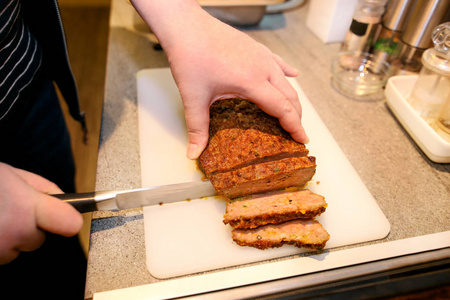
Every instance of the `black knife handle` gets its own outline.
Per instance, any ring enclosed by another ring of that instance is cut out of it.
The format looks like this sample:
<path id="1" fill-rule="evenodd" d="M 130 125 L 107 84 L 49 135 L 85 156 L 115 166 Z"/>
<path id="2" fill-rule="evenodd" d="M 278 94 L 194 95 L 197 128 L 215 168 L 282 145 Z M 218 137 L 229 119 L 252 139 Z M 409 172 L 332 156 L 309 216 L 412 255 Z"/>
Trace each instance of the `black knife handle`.
<path id="1" fill-rule="evenodd" d="M 76 208 L 80 213 L 84 213 L 88 212 L 97 211 L 97 202 L 95 199 L 96 192 L 90 192 L 86 193 L 82 193 L 64 194 L 59 194 L 51 195 L 70 204 Z"/>

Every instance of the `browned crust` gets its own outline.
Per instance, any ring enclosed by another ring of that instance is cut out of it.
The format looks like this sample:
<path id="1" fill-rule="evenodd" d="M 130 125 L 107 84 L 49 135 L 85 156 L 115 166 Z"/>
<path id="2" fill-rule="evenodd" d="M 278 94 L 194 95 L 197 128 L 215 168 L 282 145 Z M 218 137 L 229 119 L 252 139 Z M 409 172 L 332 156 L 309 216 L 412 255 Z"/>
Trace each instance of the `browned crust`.
<path id="1" fill-rule="evenodd" d="M 219 194 L 229 199 L 247 195 L 282 189 L 295 186 L 302 187 L 314 176 L 316 167 L 315 161 L 315 157 L 310 156 L 308 157 L 295 157 L 248 166 L 237 170 L 228 172 L 211 175 L 209 179 Z"/>
<path id="2" fill-rule="evenodd" d="M 324 248 L 330 237 L 328 233 L 319 222 L 311 219 L 299 219 L 277 224 L 272 224 L 266 225 L 253 229 L 233 229 L 232 234 L 233 241 L 240 246 L 247 246 L 257 248 L 263 250 L 271 248 L 277 248 L 287 244 L 310 249 L 315 249 L 319 250 Z"/>
<path id="3" fill-rule="evenodd" d="M 262 132 L 273 134 L 273 135 L 284 136 L 289 139 L 289 135 L 280 125 L 278 119 L 267 114 L 261 110 L 258 106 L 247 100 L 239 98 L 235 98 L 231 99 L 225 99 L 214 102 L 210 108 L 210 123 L 209 132 L 210 136 L 214 136 L 219 131 L 225 129 L 237 128 L 244 129 L 255 129 Z"/>
<path id="4" fill-rule="evenodd" d="M 207 176 L 220 172 L 232 171 L 253 164 L 258 164 L 270 160 L 276 160 L 288 157 L 305 156 L 309 153 L 304 145 L 294 141 L 290 135 L 280 125 L 277 119 L 265 113 L 254 104 L 246 100 L 237 98 L 217 101 L 213 103 L 210 109 L 210 136 L 208 145 L 199 158 L 200 165 Z"/>

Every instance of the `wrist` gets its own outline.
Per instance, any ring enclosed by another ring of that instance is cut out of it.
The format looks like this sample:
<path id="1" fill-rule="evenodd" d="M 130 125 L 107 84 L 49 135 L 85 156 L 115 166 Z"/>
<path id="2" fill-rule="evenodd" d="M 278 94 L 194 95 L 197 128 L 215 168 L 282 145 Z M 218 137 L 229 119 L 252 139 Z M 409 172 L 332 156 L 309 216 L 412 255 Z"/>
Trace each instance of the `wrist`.
<path id="1" fill-rule="evenodd" d="M 196 25 L 200 23 L 199 20 L 204 18 L 204 14 L 208 14 L 201 8 L 197 0 L 130 0 L 130 1 L 142 18 L 151 29 L 163 46 L 169 45 L 172 41 L 189 34 Z"/>

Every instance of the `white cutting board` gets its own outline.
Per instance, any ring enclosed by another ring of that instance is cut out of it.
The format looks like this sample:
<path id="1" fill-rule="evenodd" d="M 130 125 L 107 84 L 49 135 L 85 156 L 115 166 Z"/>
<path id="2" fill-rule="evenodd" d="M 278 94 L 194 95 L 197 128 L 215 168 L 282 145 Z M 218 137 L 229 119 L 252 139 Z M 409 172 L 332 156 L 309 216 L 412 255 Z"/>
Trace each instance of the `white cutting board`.
<path id="1" fill-rule="evenodd" d="M 147 268 L 154 277 L 163 279 L 293 255 L 309 251 L 290 246 L 262 251 L 254 248 L 237 246 L 231 239 L 231 226 L 223 224 L 222 219 L 225 212 L 225 201 L 218 197 L 207 198 L 144 208 L 145 243 Z M 312 191 L 325 196 L 328 206 L 327 211 L 317 218 L 331 236 L 325 249 L 380 239 L 386 237 L 390 230 L 390 224 L 376 202 L 359 177 L 312 106 L 295 80 L 289 79 L 298 93 L 303 109 L 303 124 L 311 140 L 307 146 L 311 155 L 316 157 L 317 163 L 316 174 L 307 187 Z M 186 158 L 187 135 L 181 99 L 169 69 L 149 69 L 140 71 L 137 75 L 138 105 L 142 187 L 200 180 L 203 176 L 194 163 Z"/>

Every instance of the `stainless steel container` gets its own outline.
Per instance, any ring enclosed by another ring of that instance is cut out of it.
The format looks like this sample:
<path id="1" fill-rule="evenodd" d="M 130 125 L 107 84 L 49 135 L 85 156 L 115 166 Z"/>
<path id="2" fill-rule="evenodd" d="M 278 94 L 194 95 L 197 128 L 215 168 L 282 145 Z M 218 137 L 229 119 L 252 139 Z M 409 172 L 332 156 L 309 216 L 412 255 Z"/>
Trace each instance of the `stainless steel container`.
<path id="1" fill-rule="evenodd" d="M 382 25 L 386 28 L 393 31 L 402 31 L 408 17 L 411 7 L 415 0 L 389 0 L 386 10 L 382 20 Z"/>
<path id="2" fill-rule="evenodd" d="M 406 21 L 406 26 L 401 36 L 398 49 L 399 59 L 392 64 L 395 70 L 395 75 L 418 74 L 418 73 L 422 67 L 421 58 L 425 50 L 432 46 L 431 33 L 436 26 L 445 21 L 445 19 L 448 15 L 448 11 L 450 7 L 450 0 L 415 0 L 411 9 L 411 13 Z"/>
<path id="3" fill-rule="evenodd" d="M 228 24 L 238 26 L 246 26 L 257 25 L 262 19 L 266 13 L 277 13 L 293 8 L 302 4 L 305 0 L 230 0 L 226 1 L 212 0 L 200 0 L 199 3 L 208 13 L 220 20 Z"/>
<path id="4" fill-rule="evenodd" d="M 403 32 L 401 39 L 407 45 L 417 48 L 426 49 L 432 46 L 431 33 L 436 26 L 443 22 L 446 15 L 450 7 L 450 0 L 416 0 L 413 6 L 411 13 L 406 21 L 408 25 Z"/>

